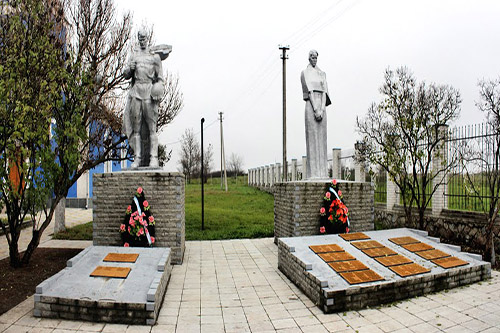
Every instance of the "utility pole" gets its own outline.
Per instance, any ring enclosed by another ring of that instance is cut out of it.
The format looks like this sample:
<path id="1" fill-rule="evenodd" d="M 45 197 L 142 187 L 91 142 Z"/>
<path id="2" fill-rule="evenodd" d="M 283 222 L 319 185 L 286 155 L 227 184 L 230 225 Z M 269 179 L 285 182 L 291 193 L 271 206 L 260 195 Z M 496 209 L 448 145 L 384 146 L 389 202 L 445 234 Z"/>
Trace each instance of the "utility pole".
<path id="1" fill-rule="evenodd" d="M 222 118 L 223 112 L 219 112 L 220 120 L 220 129 L 221 149 L 221 191 L 223 188 L 223 180 L 224 178 L 225 189 L 226 193 L 228 189 L 227 184 L 227 176 L 225 160 L 225 153 L 224 144 L 223 133 Z M 224 169 L 224 174 L 223 172 Z"/>
<path id="2" fill-rule="evenodd" d="M 202 224 L 201 229 L 203 232 L 204 228 L 204 157 L 203 153 L 204 149 L 203 132 L 203 125 L 206 119 L 202 118 L 201 119 L 201 214 Z"/>
<path id="3" fill-rule="evenodd" d="M 286 59 L 288 59 L 288 55 L 285 52 L 291 48 L 288 45 L 284 46 L 279 44 L 279 49 L 283 51 L 281 55 L 283 72 L 282 76 L 283 80 L 282 86 L 283 84 L 283 181 L 286 182 L 288 174 L 287 169 L 287 161 L 286 128 Z"/>

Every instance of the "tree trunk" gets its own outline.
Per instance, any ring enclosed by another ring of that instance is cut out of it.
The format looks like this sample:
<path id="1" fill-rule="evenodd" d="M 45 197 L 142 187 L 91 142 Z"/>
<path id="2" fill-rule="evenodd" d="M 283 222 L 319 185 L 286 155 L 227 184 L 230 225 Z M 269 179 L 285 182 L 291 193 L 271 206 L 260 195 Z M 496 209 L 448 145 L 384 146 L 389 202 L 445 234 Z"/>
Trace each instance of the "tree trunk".
<path id="1" fill-rule="evenodd" d="M 37 247 L 38 247 L 40 240 L 41 234 L 40 230 L 33 230 L 33 235 L 31 240 L 25 252 L 24 253 L 22 260 L 22 265 L 28 265 L 32 255 Z"/>
<path id="2" fill-rule="evenodd" d="M 16 268 L 21 266 L 21 260 L 18 248 L 18 243 L 17 239 L 13 238 L 12 239 L 9 245 L 9 250 L 10 266 Z"/>
<path id="3" fill-rule="evenodd" d="M 490 255 L 491 253 L 491 258 L 490 263 L 491 261 L 491 265 L 493 268 L 496 264 L 496 256 L 495 251 L 494 236 L 493 238 L 492 233 L 490 233 L 491 237 L 491 248 Z"/>

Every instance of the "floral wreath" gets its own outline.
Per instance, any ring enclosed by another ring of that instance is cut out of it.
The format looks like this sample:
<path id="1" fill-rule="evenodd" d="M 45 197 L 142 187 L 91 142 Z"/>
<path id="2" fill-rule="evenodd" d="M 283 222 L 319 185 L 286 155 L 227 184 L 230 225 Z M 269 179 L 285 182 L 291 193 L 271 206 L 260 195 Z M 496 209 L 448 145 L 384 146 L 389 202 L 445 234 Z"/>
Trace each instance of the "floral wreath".
<path id="1" fill-rule="evenodd" d="M 334 178 L 328 186 L 325 194 L 324 195 L 322 207 L 320 209 L 320 228 L 319 230 L 321 234 L 330 234 L 349 233 L 349 213 L 347 208 L 342 199 L 343 198 L 342 191 L 340 191 L 338 182 Z"/>
<path id="2" fill-rule="evenodd" d="M 142 187 L 138 187 L 134 196 L 132 204 L 127 207 L 125 217 L 123 222 L 120 226 L 119 231 L 121 235 L 122 243 L 124 247 L 151 247 L 155 242 L 155 220 L 152 214 L 150 204 L 146 199 Z"/>

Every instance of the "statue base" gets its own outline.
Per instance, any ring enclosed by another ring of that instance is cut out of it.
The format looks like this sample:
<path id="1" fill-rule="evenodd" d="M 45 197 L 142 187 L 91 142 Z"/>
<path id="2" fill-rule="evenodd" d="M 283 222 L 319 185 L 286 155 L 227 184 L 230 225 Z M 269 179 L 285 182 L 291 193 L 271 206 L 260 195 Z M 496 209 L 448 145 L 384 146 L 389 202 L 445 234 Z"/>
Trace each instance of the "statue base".
<path id="1" fill-rule="evenodd" d="M 320 219 L 319 210 L 322 204 L 324 194 L 331 180 L 311 179 L 309 180 L 278 183 L 274 185 L 274 226 L 275 244 L 279 237 L 293 237 L 319 235 Z M 353 231 L 365 231 L 374 230 L 374 188 L 373 183 L 345 181 L 339 180 L 339 188 L 343 194 L 343 200 L 349 210 L 350 229 Z"/>
<path id="2" fill-rule="evenodd" d="M 156 239 L 154 247 L 169 247 L 172 252 L 171 264 L 182 264 L 185 247 L 185 182 L 183 174 L 145 169 L 97 174 L 93 174 L 93 244 L 101 246 L 122 246 L 119 229 L 124 218 L 127 207 L 132 201 L 138 187 L 143 188 L 156 222 L 155 227 Z"/>

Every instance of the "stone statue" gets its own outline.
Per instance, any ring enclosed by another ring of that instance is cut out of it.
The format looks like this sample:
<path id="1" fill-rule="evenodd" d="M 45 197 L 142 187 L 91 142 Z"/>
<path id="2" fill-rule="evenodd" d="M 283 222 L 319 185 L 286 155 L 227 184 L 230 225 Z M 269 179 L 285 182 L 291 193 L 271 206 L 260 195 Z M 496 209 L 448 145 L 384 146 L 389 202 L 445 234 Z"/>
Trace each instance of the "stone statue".
<path id="1" fill-rule="evenodd" d="M 124 114 L 124 132 L 128 138 L 129 144 L 133 151 L 134 160 L 130 168 L 137 168 L 140 166 L 148 166 L 154 168 L 158 168 L 159 164 L 158 159 L 158 139 L 157 130 L 158 110 L 159 104 L 164 92 L 164 81 L 161 61 L 167 58 L 172 49 L 170 45 L 161 45 L 151 48 L 148 47 L 148 33 L 142 28 L 138 33 L 139 44 L 140 48 L 131 55 L 129 62 L 123 74 L 126 79 L 131 79 L 131 85 Z"/>
<path id="2" fill-rule="evenodd" d="M 309 64 L 306 69 L 301 72 L 301 80 L 303 92 L 303 99 L 306 101 L 305 110 L 306 151 L 307 155 L 306 179 L 324 179 L 328 178 L 327 145 L 327 131 L 326 106 L 331 104 L 328 92 L 328 88 L 326 78 L 326 74 L 317 67 L 317 62 L 318 52 L 312 49 L 309 53 Z"/>

